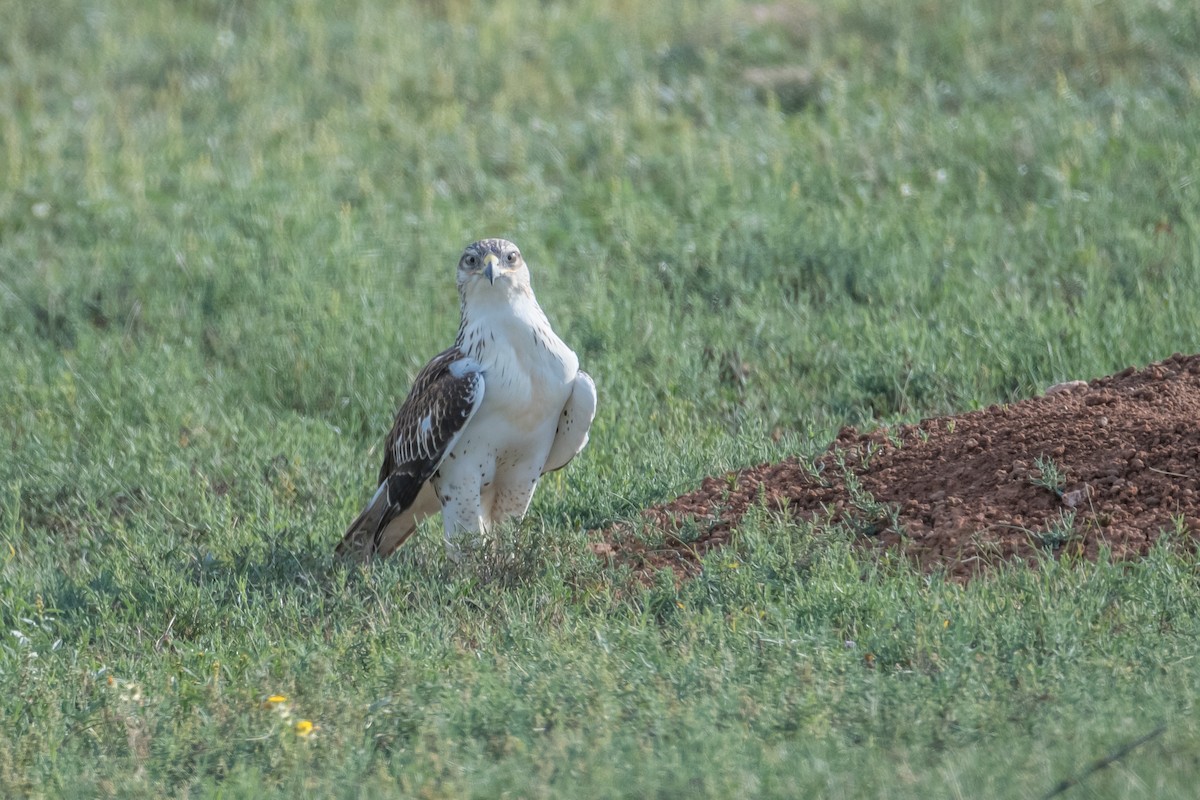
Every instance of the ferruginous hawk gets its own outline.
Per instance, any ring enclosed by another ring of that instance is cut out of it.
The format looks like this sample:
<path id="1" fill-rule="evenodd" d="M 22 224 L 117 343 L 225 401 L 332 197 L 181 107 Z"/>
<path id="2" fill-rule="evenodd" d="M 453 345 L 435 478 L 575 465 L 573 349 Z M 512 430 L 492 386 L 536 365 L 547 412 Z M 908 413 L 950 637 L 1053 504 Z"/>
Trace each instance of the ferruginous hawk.
<path id="1" fill-rule="evenodd" d="M 577 355 L 555 334 L 532 292 L 529 271 L 517 246 L 502 239 L 486 239 L 467 246 L 459 261 L 456 275 L 462 313 L 455 345 L 433 358 L 417 375 L 388 435 L 378 488 L 362 513 L 349 525 L 337 552 L 365 559 L 386 556 L 407 539 L 421 520 L 442 510 L 447 553 L 457 561 L 463 536 L 475 541 L 503 519 L 524 516 L 541 475 L 564 467 L 586 445 L 597 402 L 596 387 L 588 374 L 579 370 Z"/>

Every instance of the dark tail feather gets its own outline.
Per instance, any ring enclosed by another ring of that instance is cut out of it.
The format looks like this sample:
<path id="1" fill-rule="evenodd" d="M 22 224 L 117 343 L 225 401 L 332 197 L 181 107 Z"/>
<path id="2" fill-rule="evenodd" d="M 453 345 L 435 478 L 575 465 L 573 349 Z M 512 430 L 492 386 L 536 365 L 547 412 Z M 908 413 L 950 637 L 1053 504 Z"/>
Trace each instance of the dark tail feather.
<path id="1" fill-rule="evenodd" d="M 349 526 L 342 540 L 338 545 L 335 552 L 338 556 L 353 558 L 360 561 L 368 561 L 377 554 L 378 535 L 389 519 L 389 512 L 392 508 L 385 483 L 381 485 L 364 509 Z"/>
<path id="2" fill-rule="evenodd" d="M 415 476 L 406 472 L 394 472 L 382 482 L 362 513 L 351 523 L 336 551 L 338 555 L 347 556 L 362 561 L 389 555 L 412 534 L 421 518 L 437 510 L 436 497 L 429 488 L 428 500 L 433 501 L 433 507 L 428 509 L 429 502 L 419 502 L 428 476 Z"/>

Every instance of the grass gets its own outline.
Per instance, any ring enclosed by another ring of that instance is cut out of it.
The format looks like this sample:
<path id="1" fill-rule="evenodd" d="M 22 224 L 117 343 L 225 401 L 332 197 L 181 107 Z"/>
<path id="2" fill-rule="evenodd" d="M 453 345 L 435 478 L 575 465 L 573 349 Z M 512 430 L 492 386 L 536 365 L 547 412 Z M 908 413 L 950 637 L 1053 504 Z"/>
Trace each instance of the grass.
<path id="1" fill-rule="evenodd" d="M 1059 464 L 1052 459 L 1042 454 L 1034 458 L 1034 467 L 1038 474 L 1030 476 L 1030 482 L 1033 486 L 1047 490 L 1059 498 L 1063 496 L 1066 483 L 1066 472 Z"/>
<path id="2" fill-rule="evenodd" d="M 965 587 L 856 554 L 849 533 L 753 519 L 692 583 L 645 588 L 589 556 L 585 533 L 727 468 L 822 448 L 842 424 L 871 425 L 984 406 L 1200 347 L 1200 136 L 1200 12 L 1184 3 L 771 3 L 671 2 L 170 3 L 0 2 L 0 453 L 0 795 L 41 797 L 480 796 L 1036 796 L 1162 723 L 1167 731 L 1071 790 L 1101 797 L 1192 797 L 1198 768 L 1197 561 L 1186 547 L 1164 545 L 1138 564 L 1054 562 L 1034 571 L 1009 566 Z M 600 386 L 601 406 L 587 453 L 544 485 L 502 554 L 466 570 L 450 568 L 431 534 L 367 573 L 333 562 L 332 546 L 369 491 L 380 439 L 412 374 L 454 335 L 453 267 L 463 243 L 500 234 L 522 245 L 544 307 Z"/>

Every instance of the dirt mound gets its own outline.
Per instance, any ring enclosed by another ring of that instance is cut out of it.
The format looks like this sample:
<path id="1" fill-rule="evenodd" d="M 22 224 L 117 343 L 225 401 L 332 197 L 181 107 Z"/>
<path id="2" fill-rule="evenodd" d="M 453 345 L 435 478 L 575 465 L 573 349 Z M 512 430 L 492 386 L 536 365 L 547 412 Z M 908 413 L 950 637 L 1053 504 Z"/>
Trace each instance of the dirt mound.
<path id="1" fill-rule="evenodd" d="M 591 547 L 598 554 L 632 566 L 646 578 L 664 566 L 684 577 L 698 571 L 698 556 L 725 543 L 742 516 L 755 503 L 808 520 L 825 518 L 852 526 L 866 547 L 898 547 L 924 569 L 942 568 L 964 580 L 990 565 L 1013 558 L 1032 560 L 1039 548 L 1094 557 L 1105 544 L 1118 559 L 1143 555 L 1162 533 L 1182 525 L 1192 538 L 1200 537 L 1200 356 L 1176 356 L 1140 371 L 1130 368 L 1114 376 L 1053 386 L 1045 395 L 1011 404 L 864 434 L 846 428 L 815 462 L 803 463 L 795 458 L 706 479 L 697 490 L 644 512 L 646 521 L 664 531 L 664 541 L 657 547 L 635 539 L 625 525 L 601 531 Z"/>

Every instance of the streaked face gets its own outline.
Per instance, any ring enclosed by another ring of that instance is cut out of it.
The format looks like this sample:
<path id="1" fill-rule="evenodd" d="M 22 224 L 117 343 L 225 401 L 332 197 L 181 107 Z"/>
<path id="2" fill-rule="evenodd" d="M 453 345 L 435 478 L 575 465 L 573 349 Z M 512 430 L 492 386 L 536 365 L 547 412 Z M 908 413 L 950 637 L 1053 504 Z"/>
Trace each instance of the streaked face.
<path id="1" fill-rule="evenodd" d="M 485 239 L 470 244 L 465 249 L 458 265 L 458 283 L 461 288 L 474 283 L 481 283 L 491 286 L 504 282 L 508 282 L 526 269 L 521 253 L 514 243 L 501 239 Z"/>

